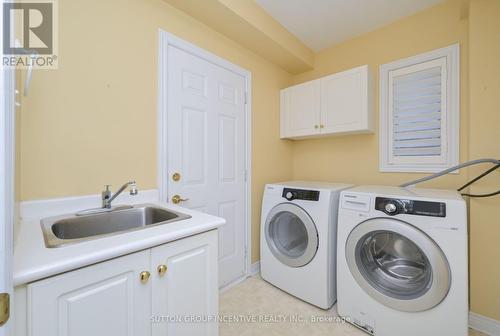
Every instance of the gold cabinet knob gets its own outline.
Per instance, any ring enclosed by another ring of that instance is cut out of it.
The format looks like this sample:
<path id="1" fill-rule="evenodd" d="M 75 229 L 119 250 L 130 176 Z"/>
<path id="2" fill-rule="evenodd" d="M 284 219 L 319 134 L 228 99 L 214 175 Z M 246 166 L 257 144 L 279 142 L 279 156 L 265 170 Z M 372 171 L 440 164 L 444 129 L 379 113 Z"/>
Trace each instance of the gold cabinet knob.
<path id="1" fill-rule="evenodd" d="M 184 201 L 188 201 L 190 199 L 184 199 L 180 197 L 182 196 L 178 195 L 174 195 L 171 200 L 175 204 L 177 204 Z"/>
<path id="2" fill-rule="evenodd" d="M 321 123 L 320 128 L 323 129 L 324 127 L 323 123 L 322 125 Z"/>
<path id="3" fill-rule="evenodd" d="M 146 271 L 144 271 L 140 273 L 140 279 L 141 283 L 147 283 L 150 277 L 150 272 Z"/>
<path id="4" fill-rule="evenodd" d="M 162 264 L 157 267 L 157 269 L 159 276 L 164 276 L 167 271 L 167 266 Z"/>

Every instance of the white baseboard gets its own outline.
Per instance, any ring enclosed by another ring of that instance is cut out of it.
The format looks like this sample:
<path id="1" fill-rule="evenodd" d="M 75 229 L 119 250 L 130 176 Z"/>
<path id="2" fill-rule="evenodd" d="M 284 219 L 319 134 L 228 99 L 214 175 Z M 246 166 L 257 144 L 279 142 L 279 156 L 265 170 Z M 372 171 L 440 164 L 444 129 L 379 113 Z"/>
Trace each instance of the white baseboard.
<path id="1" fill-rule="evenodd" d="M 222 294 L 232 288 L 238 285 L 247 279 L 247 276 L 242 276 L 241 278 L 237 279 L 234 281 L 228 284 L 223 287 L 219 288 L 219 294 Z"/>
<path id="2" fill-rule="evenodd" d="M 256 275 L 260 273 L 260 261 L 251 264 L 250 272 L 249 273 L 234 281 L 228 284 L 221 288 L 219 288 L 219 293 L 221 294 L 236 286 L 247 279 L 248 278 Z"/>
<path id="3" fill-rule="evenodd" d="M 469 326 L 470 328 L 481 332 L 491 336 L 500 336 L 500 321 L 487 317 L 478 314 L 473 312 L 469 312 Z"/>
<path id="4" fill-rule="evenodd" d="M 260 261 L 257 261 L 250 266 L 250 272 L 246 275 L 245 275 L 238 279 L 228 284 L 221 288 L 219 288 L 219 293 L 221 294 L 238 285 L 250 277 L 251 277 L 260 273 Z"/>
<path id="5" fill-rule="evenodd" d="M 41 218 L 70 213 L 101 206 L 101 197 L 100 193 L 95 195 L 76 196 L 74 197 L 56 198 L 21 202 L 19 211 L 21 219 L 32 218 Z M 134 196 L 129 195 L 127 192 L 120 194 L 113 203 L 113 205 L 124 204 L 137 204 L 155 202 L 159 200 L 159 195 L 158 190 L 154 189 L 155 190 L 139 190 L 138 194 Z"/>
<path id="6" fill-rule="evenodd" d="M 254 276 L 260 273 L 260 261 L 257 261 L 251 265 L 250 274 L 248 275 L 253 276 Z"/>

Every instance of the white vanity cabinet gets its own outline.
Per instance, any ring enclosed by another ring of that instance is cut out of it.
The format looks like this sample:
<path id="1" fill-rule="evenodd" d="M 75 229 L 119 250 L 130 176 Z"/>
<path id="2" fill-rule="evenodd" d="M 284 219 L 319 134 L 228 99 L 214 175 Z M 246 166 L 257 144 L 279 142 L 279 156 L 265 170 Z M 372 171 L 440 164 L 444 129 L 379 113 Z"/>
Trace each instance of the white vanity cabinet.
<path id="1" fill-rule="evenodd" d="M 172 322 L 159 321 L 152 325 L 152 336 L 165 336 L 169 335 L 190 336 L 218 335 L 218 323 L 213 320 L 218 312 L 218 275 L 217 236 L 207 237 L 203 235 L 199 235 L 156 247 L 151 250 L 151 256 L 152 266 L 156 268 L 152 281 L 153 294 L 152 301 L 152 310 L 153 316 L 157 316 L 160 321 L 162 317 L 178 319 Z M 201 319 L 212 319 L 210 323 L 203 323 Z"/>
<path id="2" fill-rule="evenodd" d="M 371 77 L 369 67 L 365 65 L 359 67 L 331 75 L 287 88 L 281 91 L 281 138 L 296 139 L 332 135 L 373 132 L 373 110 Z"/>
<path id="3" fill-rule="evenodd" d="M 16 288 L 15 297 L 15 313 L 16 336 L 45 336 L 49 335 L 72 336 L 120 336 L 173 335 L 214 336 L 218 334 L 217 322 L 201 323 L 188 323 L 190 318 L 198 318 L 215 317 L 218 312 L 217 255 L 217 230 L 212 230 L 155 247 L 44 279 Z"/>
<path id="4" fill-rule="evenodd" d="M 80 336 L 97 335 L 149 335 L 151 328 L 151 282 L 141 283 L 140 277 L 141 272 L 149 270 L 149 251 L 142 251 L 42 280 L 27 285 L 28 335 L 33 336 L 62 335 Z"/>

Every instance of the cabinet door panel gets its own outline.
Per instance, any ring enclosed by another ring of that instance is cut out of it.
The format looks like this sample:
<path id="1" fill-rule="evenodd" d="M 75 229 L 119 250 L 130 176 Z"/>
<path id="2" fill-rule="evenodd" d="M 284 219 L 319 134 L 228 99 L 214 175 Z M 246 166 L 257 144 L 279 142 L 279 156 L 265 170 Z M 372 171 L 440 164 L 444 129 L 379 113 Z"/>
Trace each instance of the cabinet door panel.
<path id="1" fill-rule="evenodd" d="M 282 129 L 284 131 L 281 138 L 290 137 L 298 137 L 319 134 L 320 108 L 320 82 L 316 80 L 291 87 L 282 91 L 282 116 L 284 123 Z"/>
<path id="2" fill-rule="evenodd" d="M 328 76 L 321 79 L 321 133 L 325 134 L 330 133 L 359 132 L 369 131 L 371 127 L 369 124 L 369 113 L 368 66 L 361 67 Z"/>
<path id="3" fill-rule="evenodd" d="M 28 285 L 28 321 L 29 335 L 34 336 L 42 335 L 77 336 L 118 336 L 149 335 L 151 331 L 151 286 L 150 282 L 144 284 L 140 282 L 139 274 L 143 271 L 149 270 L 149 251 L 144 251 L 97 264 L 33 283 Z"/>
<path id="4" fill-rule="evenodd" d="M 173 335 L 178 336 L 215 336 L 218 332 L 217 322 L 212 319 L 218 314 L 217 247 L 217 231 L 211 231 L 161 246 L 152 249 L 152 267 L 156 269 L 159 265 L 167 265 L 167 272 L 162 276 L 158 272 L 153 275 L 153 336 Z M 205 319 L 194 321 L 190 319 Z"/>

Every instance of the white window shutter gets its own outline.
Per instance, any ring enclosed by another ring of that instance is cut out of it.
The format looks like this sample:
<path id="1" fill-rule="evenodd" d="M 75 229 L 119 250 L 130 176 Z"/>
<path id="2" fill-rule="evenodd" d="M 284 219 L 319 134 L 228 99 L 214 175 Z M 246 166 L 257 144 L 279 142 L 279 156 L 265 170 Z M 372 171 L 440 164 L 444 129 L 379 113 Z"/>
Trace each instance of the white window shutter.
<path id="1" fill-rule="evenodd" d="M 449 167 L 458 162 L 458 82 L 454 85 L 453 81 L 458 79 L 458 74 L 453 74 L 452 64 L 457 61 L 452 59 L 440 49 L 434 54 L 430 53 L 385 65 L 381 67 L 381 103 L 380 114 L 381 118 L 380 131 L 381 145 L 380 167 L 381 171 L 397 171 L 426 172 L 437 171 Z"/>

